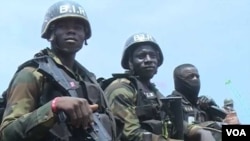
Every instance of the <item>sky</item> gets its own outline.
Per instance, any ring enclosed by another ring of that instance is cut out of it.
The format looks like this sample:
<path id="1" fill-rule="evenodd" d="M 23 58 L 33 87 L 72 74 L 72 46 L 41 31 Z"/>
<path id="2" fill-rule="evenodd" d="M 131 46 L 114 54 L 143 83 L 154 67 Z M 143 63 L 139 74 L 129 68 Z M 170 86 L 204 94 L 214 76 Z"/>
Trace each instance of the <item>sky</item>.
<path id="1" fill-rule="evenodd" d="M 125 42 L 130 35 L 140 32 L 145 32 L 150 34 L 156 39 L 162 50 L 164 55 L 164 61 L 152 81 L 157 85 L 159 90 L 165 95 L 169 95 L 174 90 L 173 79 L 173 71 L 176 66 L 185 63 L 190 63 L 196 66 L 200 73 L 201 85 L 200 95 L 205 95 L 214 99 L 219 106 L 222 106 L 225 98 L 232 98 L 234 101 L 235 108 L 242 124 L 250 124 L 250 107 L 249 103 L 250 95 L 249 85 L 250 75 L 250 1 L 248 0 L 74 0 L 83 6 L 88 16 L 91 27 L 92 35 L 88 42 L 77 55 L 76 59 L 91 71 L 95 73 L 97 77 L 110 77 L 112 73 L 117 73 L 124 72 L 120 63 Z M 50 46 L 49 42 L 41 37 L 41 27 L 47 10 L 56 0 L 45 0 L 41 1 L 27 0 L 12 0 L 10 1 L 3 1 L 0 11 L 1 22 L 0 23 L 0 38 L 1 42 L 0 53 L 0 62 L 1 66 L 0 73 L 0 92 L 6 89 L 17 68 L 20 64 L 33 57 L 34 54 L 44 48 Z"/>

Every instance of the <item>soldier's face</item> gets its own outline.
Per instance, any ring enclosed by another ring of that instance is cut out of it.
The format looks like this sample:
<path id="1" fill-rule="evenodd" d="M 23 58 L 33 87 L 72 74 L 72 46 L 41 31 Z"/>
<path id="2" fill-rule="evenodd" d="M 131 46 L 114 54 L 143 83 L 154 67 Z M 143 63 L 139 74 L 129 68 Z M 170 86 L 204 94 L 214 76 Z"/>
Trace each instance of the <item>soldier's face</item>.
<path id="1" fill-rule="evenodd" d="M 233 108 L 234 107 L 233 104 L 229 104 L 225 106 L 228 107 Z"/>
<path id="2" fill-rule="evenodd" d="M 150 45 L 141 45 L 137 47 L 132 54 L 130 64 L 130 68 L 132 68 L 134 70 L 135 74 L 144 79 L 151 79 L 157 71 L 158 67 L 158 55 L 156 49 L 154 48 Z"/>
<path id="3" fill-rule="evenodd" d="M 180 77 L 185 83 L 183 83 L 183 85 L 187 85 L 187 87 L 188 87 L 194 91 L 195 91 L 197 95 L 200 89 L 200 78 L 197 68 L 190 66 L 189 67 L 185 67 L 181 69 L 180 74 L 179 78 Z"/>
<path id="4" fill-rule="evenodd" d="M 60 20 L 56 23 L 55 30 L 54 35 L 55 33 L 55 39 L 59 49 L 62 51 L 70 53 L 75 53 L 81 49 L 82 48 L 85 37 L 85 32 L 84 25 L 82 21 L 76 18 L 67 18 Z"/>
<path id="5" fill-rule="evenodd" d="M 199 77 L 200 77 L 198 71 L 195 67 L 193 67 L 189 66 L 191 67 L 186 67 L 181 70 L 181 78 L 188 82 L 193 82 L 198 83 L 199 80 L 200 82 Z"/>

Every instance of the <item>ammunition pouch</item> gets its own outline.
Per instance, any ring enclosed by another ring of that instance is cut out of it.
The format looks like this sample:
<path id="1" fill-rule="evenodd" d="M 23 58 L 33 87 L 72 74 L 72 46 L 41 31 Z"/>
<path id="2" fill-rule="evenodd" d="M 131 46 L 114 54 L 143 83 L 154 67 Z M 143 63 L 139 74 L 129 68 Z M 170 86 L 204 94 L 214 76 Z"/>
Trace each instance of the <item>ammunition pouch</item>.
<path id="1" fill-rule="evenodd" d="M 148 131 L 158 135 L 162 134 L 162 132 L 163 126 L 162 121 L 151 119 L 153 120 L 147 120 L 140 123 L 140 124 L 142 127 L 144 129 Z"/>
<path id="2" fill-rule="evenodd" d="M 135 109 L 136 114 L 140 121 L 148 120 L 153 119 L 155 119 L 155 115 L 159 115 L 159 113 L 156 113 L 156 108 L 152 105 L 147 105 L 143 106 L 137 106 Z"/>

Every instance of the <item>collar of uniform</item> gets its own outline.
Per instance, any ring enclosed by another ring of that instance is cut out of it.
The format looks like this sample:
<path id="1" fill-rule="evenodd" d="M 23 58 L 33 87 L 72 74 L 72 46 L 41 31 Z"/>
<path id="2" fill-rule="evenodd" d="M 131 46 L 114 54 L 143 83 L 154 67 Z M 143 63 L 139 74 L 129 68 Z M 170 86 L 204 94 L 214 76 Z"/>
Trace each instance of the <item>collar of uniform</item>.
<path id="1" fill-rule="evenodd" d="M 75 70 L 72 70 L 67 67 L 68 66 L 63 65 L 61 61 L 51 50 L 52 49 L 47 48 L 46 50 L 47 50 L 48 57 L 49 55 L 55 62 L 55 63 L 61 67 L 69 73 L 70 73 L 70 75 L 74 77 L 74 78 L 78 80 L 81 79 L 78 73 L 78 66 L 77 68 L 76 63 L 74 63 L 74 67 L 72 68 Z"/>

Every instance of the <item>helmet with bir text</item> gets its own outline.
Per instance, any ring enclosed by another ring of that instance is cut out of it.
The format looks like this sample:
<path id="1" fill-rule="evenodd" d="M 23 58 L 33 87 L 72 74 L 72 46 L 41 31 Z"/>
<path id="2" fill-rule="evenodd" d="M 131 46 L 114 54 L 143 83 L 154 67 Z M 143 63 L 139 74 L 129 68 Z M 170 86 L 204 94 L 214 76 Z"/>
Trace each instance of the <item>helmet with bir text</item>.
<path id="1" fill-rule="evenodd" d="M 53 28 L 52 26 L 55 21 L 65 18 L 77 18 L 82 20 L 84 24 L 86 36 L 85 40 L 86 39 L 90 38 L 91 34 L 91 29 L 90 24 L 87 17 L 86 13 L 83 7 L 79 4 L 75 2 L 66 0 L 67 1 L 60 1 L 52 5 L 48 10 L 45 16 L 44 21 L 42 26 L 41 37 L 47 39 L 48 39 L 52 36 L 51 35 Z"/>
<path id="2" fill-rule="evenodd" d="M 129 56 L 131 49 L 132 51 L 134 47 L 137 47 L 137 45 L 143 43 L 147 43 L 151 45 L 158 50 L 159 54 L 158 66 L 162 65 L 163 61 L 163 54 L 160 48 L 160 47 L 156 41 L 154 37 L 149 34 L 145 33 L 136 33 L 129 37 L 126 42 L 125 45 L 122 57 L 121 64 L 124 69 L 129 69 L 129 65 L 128 64 L 129 60 Z"/>

